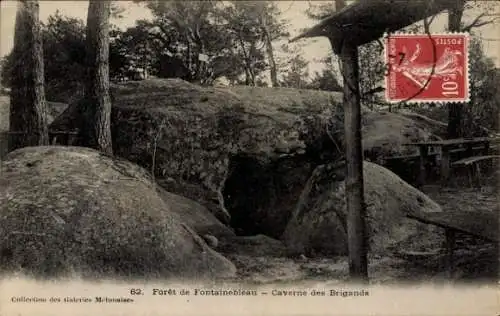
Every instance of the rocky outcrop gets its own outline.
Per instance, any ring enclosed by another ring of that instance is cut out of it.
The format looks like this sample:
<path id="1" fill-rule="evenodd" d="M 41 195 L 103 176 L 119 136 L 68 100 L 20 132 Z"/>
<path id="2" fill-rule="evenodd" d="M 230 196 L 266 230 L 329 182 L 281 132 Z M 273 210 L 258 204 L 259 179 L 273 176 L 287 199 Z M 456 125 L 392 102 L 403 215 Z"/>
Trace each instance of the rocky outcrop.
<path id="1" fill-rule="evenodd" d="M 69 274 L 97 277 L 125 276 L 193 279 L 227 277 L 235 274 L 235 268 L 232 263 L 209 247 L 187 224 L 194 224 L 196 230 L 204 227 L 195 221 L 183 220 L 182 200 L 167 193 L 162 197 L 158 194 L 156 186 L 145 170 L 127 161 L 109 157 L 88 148 L 47 146 L 43 147 L 28 147 L 9 153 L 1 164 L 0 197 L 0 268 L 8 270 L 18 271 L 37 276 L 59 276 Z M 190 208 L 189 212 L 197 212 L 195 208 Z M 189 218 L 198 218 L 189 214 Z"/>
<path id="2" fill-rule="evenodd" d="M 362 141 L 365 157 L 373 162 L 384 163 L 384 158 L 390 156 L 414 154 L 418 154 L 418 148 L 402 145 L 405 143 L 415 142 L 423 140 L 436 140 L 438 139 L 432 131 L 411 119 L 400 114 L 387 112 L 368 112 L 363 115 L 362 136 Z"/>
<path id="3" fill-rule="evenodd" d="M 441 212 L 441 207 L 424 194 L 400 179 L 397 175 L 383 167 L 373 163 L 364 162 L 364 191 L 367 210 L 367 228 L 371 253 L 384 253 L 396 246 L 400 249 L 409 249 L 429 243 L 429 246 L 438 246 L 442 239 L 442 235 L 437 229 L 410 219 L 405 215 L 412 212 Z M 305 254 L 309 256 L 320 255 L 345 255 L 347 251 L 347 232 L 345 197 L 344 168 L 343 163 L 324 165 L 317 168 L 308 182 L 301 196 L 300 201 L 283 235 L 283 239 L 292 254 Z"/>
<path id="4" fill-rule="evenodd" d="M 195 231 L 195 232 L 201 236 L 208 234 L 219 238 L 222 237 L 231 237 L 235 235 L 233 230 L 219 221 L 209 210 L 200 204 L 192 200 L 169 192 L 158 185 L 157 190 L 160 196 L 171 211 L 172 215 L 176 216 L 179 220 L 183 222 Z"/>
<path id="5" fill-rule="evenodd" d="M 276 238 L 281 236 L 302 192 L 305 183 L 317 166 L 339 158 L 343 153 L 343 113 L 341 105 L 342 94 L 330 92 L 281 88 L 237 87 L 200 87 L 178 79 L 154 79 L 121 84 L 112 86 L 113 103 L 112 126 L 114 153 L 153 171 L 159 183 L 170 192 L 183 196 L 198 202 L 209 209 L 219 220 L 234 227 L 238 234 L 252 235 L 263 234 Z M 409 152 L 414 150 L 400 145 L 404 142 L 426 139 L 432 135 L 415 126 L 410 119 L 392 113 L 384 114 L 363 109 L 363 123 L 364 149 L 366 158 L 375 161 L 385 155 L 397 152 Z M 59 130 L 71 129 L 79 125 L 75 122 L 77 105 L 70 107 L 52 123 L 51 129 Z"/>

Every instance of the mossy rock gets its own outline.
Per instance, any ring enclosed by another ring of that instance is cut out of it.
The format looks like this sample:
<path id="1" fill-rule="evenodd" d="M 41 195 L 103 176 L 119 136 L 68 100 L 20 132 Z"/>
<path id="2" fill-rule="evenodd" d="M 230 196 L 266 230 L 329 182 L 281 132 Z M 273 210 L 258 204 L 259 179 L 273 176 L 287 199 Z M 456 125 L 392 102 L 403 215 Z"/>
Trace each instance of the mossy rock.
<path id="1" fill-rule="evenodd" d="M 0 203 L 0 265 L 3 270 L 21 272 L 39 277 L 52 276 L 81 275 L 85 277 L 110 277 L 114 276 L 152 278 L 199 279 L 227 277 L 235 274 L 235 265 L 209 247 L 178 215 L 182 210 L 174 210 L 176 203 L 166 203 L 158 193 L 156 185 L 144 169 L 127 161 L 109 157 L 91 149 L 80 147 L 47 146 L 43 147 L 28 147 L 8 153 L 1 165 Z"/>

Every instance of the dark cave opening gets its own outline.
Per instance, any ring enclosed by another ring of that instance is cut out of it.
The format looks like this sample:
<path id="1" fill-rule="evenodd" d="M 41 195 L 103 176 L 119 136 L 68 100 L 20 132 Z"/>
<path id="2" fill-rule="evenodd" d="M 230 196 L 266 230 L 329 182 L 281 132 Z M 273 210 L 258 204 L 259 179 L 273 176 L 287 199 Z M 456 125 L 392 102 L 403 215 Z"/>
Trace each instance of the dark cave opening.
<path id="1" fill-rule="evenodd" d="M 263 161 L 251 156 L 238 155 L 231 158 L 230 167 L 230 175 L 225 184 L 223 193 L 226 207 L 231 216 L 231 225 L 237 234 L 248 236 L 262 234 L 279 239 L 284 231 L 291 215 L 295 208 L 301 193 L 315 166 L 306 155 L 289 156 L 271 161 Z"/>
<path id="2" fill-rule="evenodd" d="M 230 224 L 237 234 L 248 236 L 261 234 L 280 239 L 296 207 L 303 190 L 313 171 L 317 166 L 338 160 L 342 153 L 330 137 L 325 134 L 320 137 L 307 139 L 305 152 L 283 155 L 275 157 L 240 154 L 230 157 L 229 175 L 225 182 L 223 193 L 225 207 L 231 215 L 231 220 Z"/>
<path id="3" fill-rule="evenodd" d="M 231 215 L 231 225 L 238 235 L 255 235 L 262 233 L 257 216 L 253 213 L 266 203 L 265 199 L 269 198 L 264 183 L 271 181 L 270 177 L 265 168 L 257 159 L 246 156 L 236 156 L 231 159 L 230 166 L 230 177 L 226 180 L 223 193 L 226 207 Z"/>

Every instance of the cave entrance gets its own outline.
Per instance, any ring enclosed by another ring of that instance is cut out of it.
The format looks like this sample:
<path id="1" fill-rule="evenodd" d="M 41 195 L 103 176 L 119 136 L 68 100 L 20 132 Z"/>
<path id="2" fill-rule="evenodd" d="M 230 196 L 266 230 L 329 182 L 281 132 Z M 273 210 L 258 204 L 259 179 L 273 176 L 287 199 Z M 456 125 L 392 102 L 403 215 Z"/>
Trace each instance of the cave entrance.
<path id="1" fill-rule="evenodd" d="M 284 231 L 305 185 L 311 174 L 314 166 L 306 155 L 300 155 L 272 160 L 263 160 L 250 156 L 237 155 L 232 157 L 230 163 L 230 175 L 225 184 L 223 192 L 226 208 L 231 216 L 231 225 L 238 235 L 255 235 L 260 234 L 279 239 Z"/>
<path id="2" fill-rule="evenodd" d="M 266 167 L 255 158 L 246 156 L 239 155 L 231 158 L 230 165 L 230 177 L 226 180 L 223 193 L 224 197 L 225 205 L 231 216 L 231 227 L 233 227 L 238 235 L 255 235 L 264 233 L 261 228 L 261 224 L 257 214 L 262 209 L 268 198 L 269 189 L 265 187 L 272 177 Z"/>

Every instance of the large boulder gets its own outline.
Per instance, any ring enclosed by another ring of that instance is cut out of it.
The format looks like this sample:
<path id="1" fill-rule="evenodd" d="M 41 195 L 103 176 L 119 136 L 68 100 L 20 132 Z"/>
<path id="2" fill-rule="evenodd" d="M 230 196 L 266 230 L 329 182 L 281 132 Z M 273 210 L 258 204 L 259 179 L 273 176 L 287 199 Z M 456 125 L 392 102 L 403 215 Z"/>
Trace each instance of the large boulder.
<path id="1" fill-rule="evenodd" d="M 38 276 L 62 275 L 73 272 L 85 276 L 130 276 L 192 279 L 234 276 L 235 268 L 231 262 L 213 250 L 180 218 L 181 210 L 175 210 L 179 202 L 165 202 L 157 192 L 156 185 L 150 178 L 145 170 L 127 161 L 111 158 L 88 148 L 47 146 L 43 147 L 28 147 L 9 153 L 1 164 L 0 201 L 0 267 L 9 270 L 18 270 Z"/>
<path id="2" fill-rule="evenodd" d="M 113 85 L 112 135 L 115 154 L 125 158 L 155 172 L 158 182 L 170 192 L 195 200 L 207 208 L 221 221 L 234 227 L 238 234 L 251 235 L 263 234 L 276 238 L 280 237 L 297 203 L 300 193 L 315 167 L 338 158 L 344 153 L 342 94 L 322 91 L 282 88 L 238 87 L 200 87 L 178 79 L 154 79 Z M 414 126 L 410 120 L 398 115 L 373 112 L 363 108 L 363 121 L 364 149 L 366 157 L 373 161 L 385 155 L 413 150 L 400 145 L 405 142 L 427 139 L 432 135 Z M 73 104 L 51 124 L 51 128 L 58 130 L 72 129 L 77 126 L 78 105 Z M 381 124 L 390 127 L 379 130 Z"/>
<path id="3" fill-rule="evenodd" d="M 411 120 L 421 128 L 430 131 L 434 134 L 436 138 L 441 139 L 446 139 L 448 135 L 447 127 L 447 123 L 437 120 L 431 118 L 422 114 L 417 113 L 411 110 L 404 109 L 397 112 L 399 114 Z"/>
<path id="4" fill-rule="evenodd" d="M 442 241 L 442 235 L 439 230 L 406 217 L 407 214 L 417 212 L 442 212 L 441 207 L 424 194 L 402 180 L 398 176 L 382 166 L 368 162 L 364 162 L 363 170 L 364 174 L 364 192 L 367 211 L 367 225 L 366 230 L 369 236 L 370 253 L 385 253 L 390 250 L 419 250 L 429 246 L 438 246 Z M 309 180 L 301 196 L 300 201 L 283 235 L 284 240 L 291 254 L 322 255 L 345 255 L 347 251 L 347 230 L 345 196 L 345 169 L 342 163 L 318 166 Z"/>
<path id="5" fill-rule="evenodd" d="M 163 200 L 172 212 L 172 214 L 191 228 L 198 234 L 201 236 L 208 234 L 220 238 L 229 238 L 235 236 L 234 231 L 230 228 L 222 223 L 206 208 L 202 205 L 192 200 L 167 191 L 158 185 L 157 190 Z"/>
<path id="6" fill-rule="evenodd" d="M 419 122 L 418 123 L 410 118 L 397 113 L 385 112 L 365 112 L 362 118 L 362 141 L 365 157 L 366 158 L 379 163 L 383 163 L 386 157 L 394 155 L 401 155 L 418 154 L 418 148 L 409 146 L 405 146 L 402 144 L 424 140 L 438 140 L 439 138 L 428 129 Z"/>

